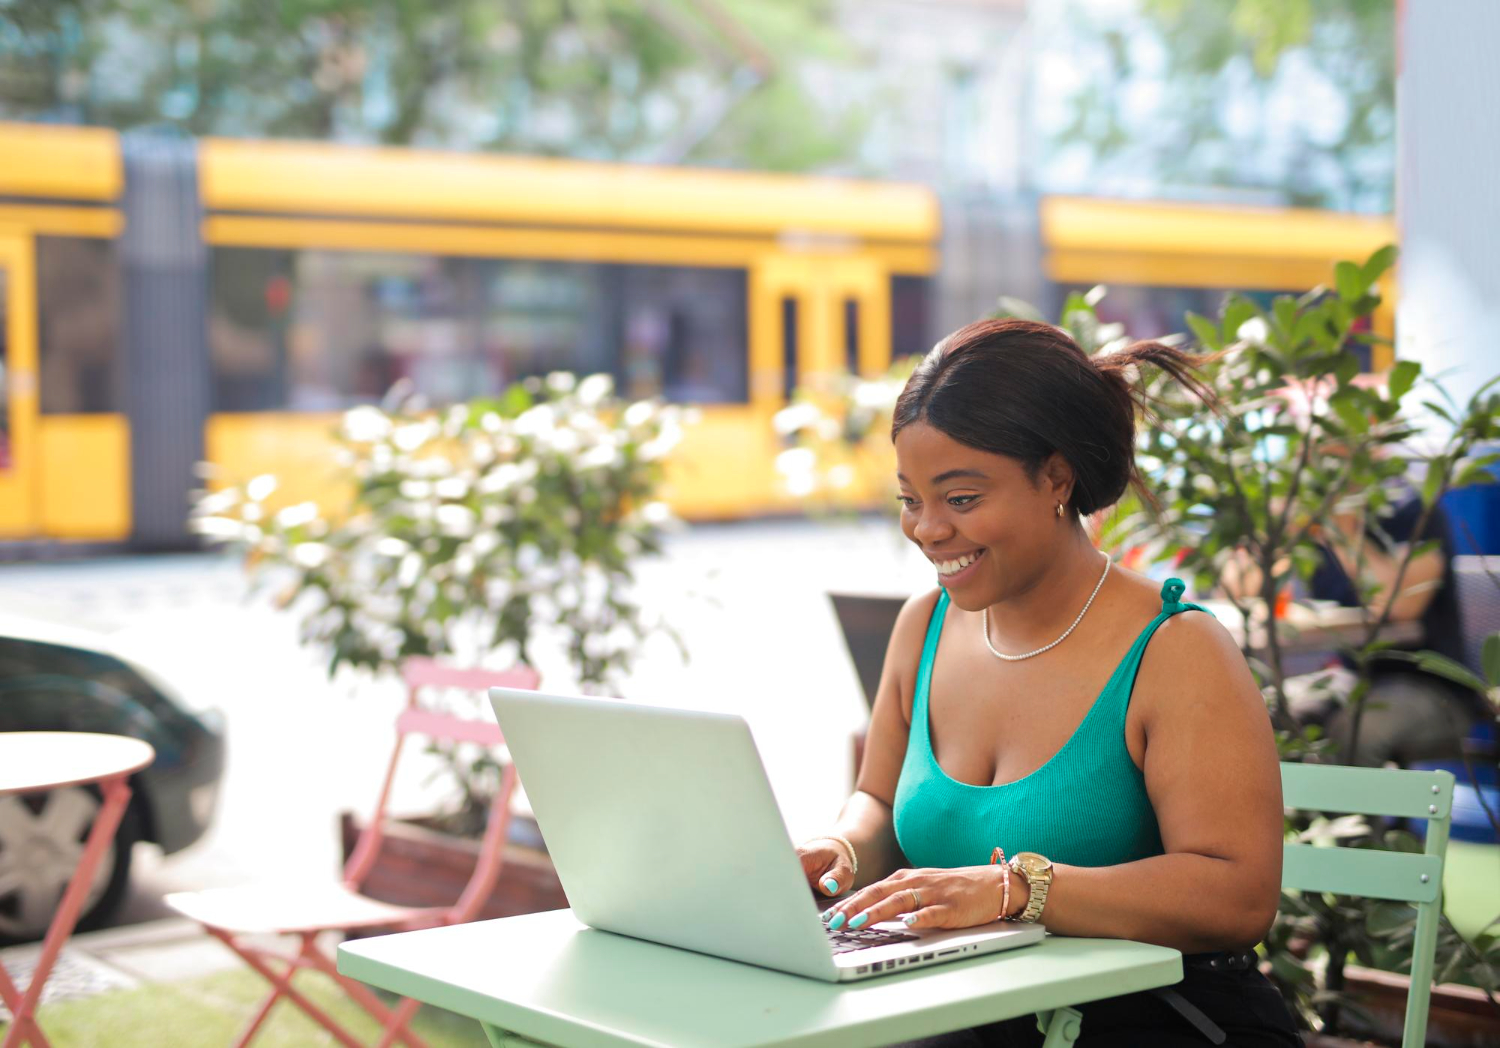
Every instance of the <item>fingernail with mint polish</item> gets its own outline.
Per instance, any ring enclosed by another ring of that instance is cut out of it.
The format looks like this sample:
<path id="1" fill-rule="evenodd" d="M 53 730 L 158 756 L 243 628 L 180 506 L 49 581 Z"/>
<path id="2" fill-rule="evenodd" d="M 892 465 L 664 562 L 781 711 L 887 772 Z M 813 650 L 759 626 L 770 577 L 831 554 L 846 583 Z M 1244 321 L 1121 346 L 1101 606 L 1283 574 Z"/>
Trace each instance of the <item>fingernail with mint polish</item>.
<path id="1" fill-rule="evenodd" d="M 839 887 L 838 881 L 831 876 L 822 882 L 822 887 L 830 894 L 837 894 Z"/>
<path id="2" fill-rule="evenodd" d="M 832 930 L 839 930 L 844 924 L 846 916 L 842 913 L 836 913 L 829 922 L 828 927 Z"/>
<path id="3" fill-rule="evenodd" d="M 849 922 L 849 929 L 854 930 L 860 928 L 867 922 L 868 918 L 866 913 L 860 913 Z"/>
<path id="4" fill-rule="evenodd" d="M 917 914 L 913 913 L 909 913 L 902 918 L 904 923 L 908 926 L 914 925 L 917 919 Z"/>

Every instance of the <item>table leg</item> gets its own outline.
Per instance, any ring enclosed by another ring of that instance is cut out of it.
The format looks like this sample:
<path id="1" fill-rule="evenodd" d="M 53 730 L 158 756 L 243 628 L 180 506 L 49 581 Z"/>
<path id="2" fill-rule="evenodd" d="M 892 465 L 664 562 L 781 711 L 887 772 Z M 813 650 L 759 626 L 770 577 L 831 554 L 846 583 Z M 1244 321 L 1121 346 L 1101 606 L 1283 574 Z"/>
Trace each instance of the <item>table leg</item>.
<path id="1" fill-rule="evenodd" d="M 117 830 L 131 795 L 125 775 L 102 781 L 103 802 L 91 829 L 83 854 L 50 925 L 28 989 L 13 1012 L 14 1020 L 0 1048 L 18 1048 L 26 1039 L 37 1045 L 46 1045 L 34 1020 L 34 1013 L 46 980 L 57 957 L 80 916 L 93 876 Z"/>
<path id="2" fill-rule="evenodd" d="M 1081 1012 L 1067 1006 L 1048 1013 L 1039 1013 L 1039 1025 L 1044 1027 L 1045 1037 L 1043 1048 L 1071 1048 L 1081 1032 Z"/>
<path id="3" fill-rule="evenodd" d="M 549 1048 L 541 1043 L 501 1029 L 490 1024 L 481 1022 L 482 1028 L 492 1048 Z"/>

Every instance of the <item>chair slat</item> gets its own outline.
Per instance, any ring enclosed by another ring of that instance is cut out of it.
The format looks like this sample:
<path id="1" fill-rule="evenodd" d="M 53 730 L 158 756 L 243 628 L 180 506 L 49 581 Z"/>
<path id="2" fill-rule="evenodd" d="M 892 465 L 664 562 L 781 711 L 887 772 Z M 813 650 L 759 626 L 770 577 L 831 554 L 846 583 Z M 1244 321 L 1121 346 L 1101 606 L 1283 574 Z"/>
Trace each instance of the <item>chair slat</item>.
<path id="1" fill-rule="evenodd" d="M 535 690 L 541 678 L 537 670 L 527 666 L 519 666 L 504 670 L 477 668 L 453 667 L 429 658 L 411 657 L 402 664 L 402 676 L 410 688 L 431 687 L 449 688 L 480 692 L 494 686 Z"/>
<path id="2" fill-rule="evenodd" d="M 1285 844 L 1283 851 L 1282 887 L 1289 890 L 1325 892 L 1414 903 L 1430 903 L 1438 898 L 1442 877 L 1442 856 L 1338 847 L 1320 847 L 1303 844 Z"/>
<path id="3" fill-rule="evenodd" d="M 1304 810 L 1405 818 L 1444 819 L 1450 815 L 1455 778 L 1447 771 L 1418 771 L 1284 763 L 1282 767 L 1283 802 L 1287 807 Z"/>
<path id="4" fill-rule="evenodd" d="M 402 734 L 418 733 L 440 741 L 470 742 L 488 746 L 497 746 L 505 744 L 499 724 L 472 720 L 441 712 L 415 707 L 409 707 L 400 713 L 397 720 L 397 731 Z"/>

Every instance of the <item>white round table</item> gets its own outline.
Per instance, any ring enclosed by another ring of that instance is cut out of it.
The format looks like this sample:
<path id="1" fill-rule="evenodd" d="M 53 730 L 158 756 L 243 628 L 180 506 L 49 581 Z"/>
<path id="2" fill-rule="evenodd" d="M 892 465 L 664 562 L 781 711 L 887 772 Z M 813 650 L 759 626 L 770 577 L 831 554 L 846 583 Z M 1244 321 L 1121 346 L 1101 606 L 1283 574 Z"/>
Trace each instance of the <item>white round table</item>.
<path id="1" fill-rule="evenodd" d="M 123 736 L 80 732 L 0 732 L 0 795 L 37 792 L 64 787 L 97 784 L 104 796 L 78 864 L 50 924 L 29 986 L 23 996 L 0 965 L 0 998 L 14 1016 L 0 1048 L 14 1048 L 27 1041 L 37 1048 L 49 1047 L 33 1015 L 49 973 L 81 913 L 88 887 L 117 829 L 131 795 L 127 777 L 153 763 L 155 752 L 147 742 Z"/>

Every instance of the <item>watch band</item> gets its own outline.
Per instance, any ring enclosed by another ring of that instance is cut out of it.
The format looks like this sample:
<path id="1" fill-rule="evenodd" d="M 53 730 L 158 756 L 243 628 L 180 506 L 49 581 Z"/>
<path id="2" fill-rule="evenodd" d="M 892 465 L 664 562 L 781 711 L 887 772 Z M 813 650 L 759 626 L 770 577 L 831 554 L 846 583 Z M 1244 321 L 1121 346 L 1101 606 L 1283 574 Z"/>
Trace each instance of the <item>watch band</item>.
<path id="1" fill-rule="evenodd" d="M 1028 884 L 1028 900 L 1024 910 L 1013 919 L 1022 922 L 1034 923 L 1038 921 L 1045 906 L 1052 878 L 1052 864 L 1042 856 L 1031 853 L 1019 853 L 1010 860 L 1010 865 Z M 1036 865 L 1034 869 L 1027 869 L 1028 864 L 1022 861 L 1023 854 L 1040 860 L 1046 865 Z"/>

